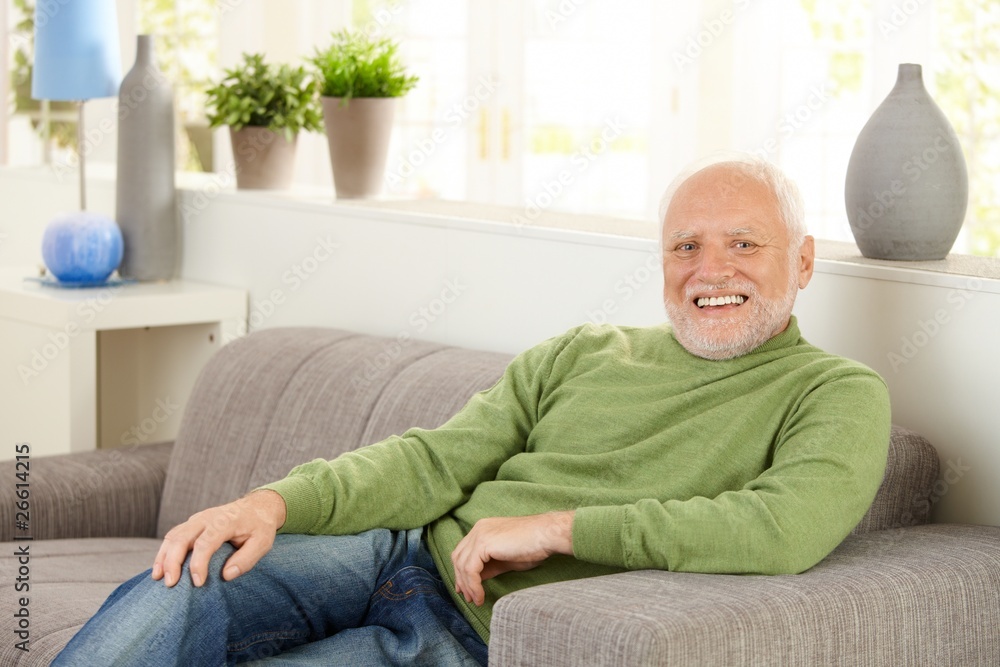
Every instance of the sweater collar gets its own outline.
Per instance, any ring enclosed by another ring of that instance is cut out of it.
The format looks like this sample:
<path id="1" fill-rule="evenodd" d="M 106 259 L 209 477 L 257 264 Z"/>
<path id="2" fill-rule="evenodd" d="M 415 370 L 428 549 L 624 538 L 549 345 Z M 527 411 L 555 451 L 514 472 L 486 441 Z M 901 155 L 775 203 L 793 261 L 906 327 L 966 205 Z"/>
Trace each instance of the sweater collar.
<path id="1" fill-rule="evenodd" d="M 791 347 L 800 342 L 801 336 L 797 323 L 796 317 L 792 315 L 785 330 L 770 339 L 747 354 L 754 354 Z"/>
<path id="2" fill-rule="evenodd" d="M 754 355 L 791 347 L 801 342 L 801 336 L 796 317 L 792 315 L 787 326 L 783 331 L 766 341 L 758 347 L 743 355 L 734 358 L 728 361 L 742 359 Z M 672 326 L 670 326 L 670 335 L 674 342 L 691 357 L 701 359 L 687 351 L 680 343 L 674 334 Z"/>

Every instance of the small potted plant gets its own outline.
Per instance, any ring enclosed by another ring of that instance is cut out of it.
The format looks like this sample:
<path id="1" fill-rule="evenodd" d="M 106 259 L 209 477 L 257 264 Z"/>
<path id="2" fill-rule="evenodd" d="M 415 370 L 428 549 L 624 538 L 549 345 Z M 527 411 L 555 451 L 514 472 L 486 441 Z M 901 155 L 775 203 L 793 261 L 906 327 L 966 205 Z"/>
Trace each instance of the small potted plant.
<path id="1" fill-rule="evenodd" d="M 398 44 L 388 38 L 377 39 L 347 29 L 333 33 L 331 44 L 324 49 L 318 49 L 311 61 L 318 71 L 325 128 L 328 140 L 337 198 L 360 198 L 372 196 L 379 192 L 383 181 L 396 98 L 403 96 L 417 84 L 418 77 L 409 75 L 397 56 Z"/>
<path id="2" fill-rule="evenodd" d="M 237 187 L 241 189 L 282 189 L 290 185 L 294 171 L 294 159 L 298 133 L 302 131 L 322 131 L 322 113 L 317 98 L 318 86 L 316 80 L 303 68 L 285 64 L 275 65 L 265 63 L 263 54 L 244 54 L 242 65 L 226 71 L 223 79 L 207 91 L 206 114 L 211 127 L 229 126 L 236 168 Z"/>

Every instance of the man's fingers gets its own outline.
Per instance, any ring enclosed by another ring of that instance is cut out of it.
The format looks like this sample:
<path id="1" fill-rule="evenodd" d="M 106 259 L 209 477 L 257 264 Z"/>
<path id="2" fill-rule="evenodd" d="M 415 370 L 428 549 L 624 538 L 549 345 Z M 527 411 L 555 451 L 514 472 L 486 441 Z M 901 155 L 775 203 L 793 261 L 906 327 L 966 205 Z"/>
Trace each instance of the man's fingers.
<path id="1" fill-rule="evenodd" d="M 483 603 L 485 598 L 485 592 L 480 582 L 476 579 L 468 582 L 461 592 L 466 600 L 468 602 L 480 607 Z"/>
<path id="2" fill-rule="evenodd" d="M 252 569 L 270 549 L 274 541 L 273 536 L 251 536 L 227 559 L 222 570 L 222 576 L 225 581 L 230 581 Z"/>
<path id="3" fill-rule="evenodd" d="M 535 567 L 554 553 L 572 555 L 572 521 L 575 514 L 571 511 L 519 517 L 497 517 L 481 519 L 475 523 L 470 531 L 458 544 L 452 554 L 452 561 L 455 569 L 456 591 L 465 596 L 466 600 L 481 605 L 485 599 L 483 581 L 512 570 L 525 570 Z"/>
<path id="4" fill-rule="evenodd" d="M 481 580 L 487 580 L 508 572 L 515 571 L 524 571 L 532 569 L 539 566 L 544 561 L 507 561 L 494 559 L 486 563 L 481 574 Z"/>
<path id="5" fill-rule="evenodd" d="M 485 589 L 482 582 L 510 571 L 525 571 L 536 567 L 544 561 L 530 561 L 520 562 L 496 560 L 492 559 L 485 562 L 479 559 L 471 561 L 463 561 L 463 565 L 456 565 L 456 571 L 457 591 L 465 597 L 466 601 L 481 606 L 485 600 Z"/>
<path id="6" fill-rule="evenodd" d="M 163 576 L 164 545 L 162 542 L 153 563 L 151 577 L 155 580 L 160 580 Z"/>
<path id="7" fill-rule="evenodd" d="M 169 532 L 165 537 L 154 565 L 154 578 L 162 578 L 167 587 L 172 587 L 179 581 L 181 569 L 191 543 L 188 537 L 178 534 L 171 535 Z M 161 577 L 156 577 L 157 570 L 156 563 L 158 561 Z"/>
<path id="8" fill-rule="evenodd" d="M 273 545 L 276 531 L 285 519 L 285 505 L 280 495 L 270 491 L 252 493 L 229 504 L 208 509 L 193 515 L 185 522 L 173 528 L 166 534 L 154 560 L 151 577 L 157 580 L 162 579 L 167 587 L 173 587 L 180 579 L 183 565 L 190 551 L 189 570 L 192 583 L 201 587 L 207 581 L 209 564 L 213 555 L 226 542 L 231 542 L 237 551 L 228 561 L 222 577 L 228 581 L 251 569 Z"/>
<path id="9" fill-rule="evenodd" d="M 476 572 L 464 571 L 460 573 L 456 569 L 456 586 L 457 592 L 461 594 L 467 602 L 476 604 L 477 606 L 483 604 L 485 593 L 479 576 Z"/>
<path id="10" fill-rule="evenodd" d="M 457 546 L 452 554 L 452 558 L 456 580 L 456 590 L 464 597 L 466 601 L 478 605 L 484 604 L 485 595 L 481 581 L 481 573 L 489 556 L 479 556 L 475 547 L 475 538 L 469 534 Z"/>
<path id="11" fill-rule="evenodd" d="M 208 560 L 225 539 L 214 540 L 214 534 L 219 530 L 212 530 L 209 512 L 203 512 L 194 515 L 186 522 L 175 527 L 166 534 L 154 562 L 153 577 L 157 579 L 162 578 L 167 587 L 173 587 L 180 580 L 183 564 L 192 551 L 191 569 L 193 582 L 196 586 L 204 584 Z M 204 562 L 198 570 L 195 564 Z"/>
<path id="12" fill-rule="evenodd" d="M 220 531 L 213 531 L 205 530 L 194 542 L 189 562 L 189 570 L 192 583 L 197 587 L 202 586 L 207 579 L 209 562 L 214 553 L 222 546 L 228 536 Z"/>
<path id="13" fill-rule="evenodd" d="M 168 545 L 166 538 L 161 543 L 153 562 L 152 571 L 152 578 L 155 580 L 159 580 L 163 578 L 164 574 L 164 566 Z"/>

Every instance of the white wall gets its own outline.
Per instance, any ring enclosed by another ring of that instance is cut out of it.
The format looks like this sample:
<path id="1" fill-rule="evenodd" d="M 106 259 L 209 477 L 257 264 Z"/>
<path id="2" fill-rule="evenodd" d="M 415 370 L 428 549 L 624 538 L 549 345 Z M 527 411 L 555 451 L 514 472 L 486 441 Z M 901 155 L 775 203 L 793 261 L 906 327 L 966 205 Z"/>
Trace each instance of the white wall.
<path id="1" fill-rule="evenodd" d="M 615 323 L 645 325 L 663 321 L 653 241 L 553 229 L 515 228 L 508 224 L 428 216 L 363 206 L 198 188 L 181 191 L 181 208 L 187 212 L 184 278 L 249 288 L 254 327 L 305 325 L 334 326 L 393 337 L 401 334 L 476 348 L 515 352 L 585 320 L 607 316 Z M 805 337 L 826 349 L 861 360 L 878 370 L 889 382 L 895 421 L 929 436 L 952 471 L 939 488 L 938 520 L 1000 524 L 1000 456 L 995 417 L 1000 365 L 994 355 L 1000 323 L 1000 281 L 820 260 L 812 283 L 801 295 L 796 308 Z M 0 227 L 0 267 L 38 263 L 42 228 L 55 211 L 72 208 L 75 198 L 72 178 L 58 184 L 45 171 L 0 171 L 0 199 L 4 204 Z M 91 182 L 89 194 L 94 210 L 113 211 L 113 184 L 105 180 Z"/>
<path id="2" fill-rule="evenodd" d="M 1000 293 L 998 282 L 904 271 L 895 276 L 890 268 L 873 272 L 858 270 L 859 275 L 844 275 L 852 268 L 820 263 L 813 282 L 801 295 L 796 307 L 804 335 L 812 342 L 831 351 L 863 361 L 881 374 L 889 384 L 894 421 L 926 435 L 938 449 L 946 479 L 935 489 L 940 497 L 936 513 L 937 520 L 1000 525 L 1000 441 L 997 435 L 997 398 L 1000 388 L 1000 363 L 995 355 L 1000 327 Z M 929 284 L 906 282 L 916 277 Z"/>

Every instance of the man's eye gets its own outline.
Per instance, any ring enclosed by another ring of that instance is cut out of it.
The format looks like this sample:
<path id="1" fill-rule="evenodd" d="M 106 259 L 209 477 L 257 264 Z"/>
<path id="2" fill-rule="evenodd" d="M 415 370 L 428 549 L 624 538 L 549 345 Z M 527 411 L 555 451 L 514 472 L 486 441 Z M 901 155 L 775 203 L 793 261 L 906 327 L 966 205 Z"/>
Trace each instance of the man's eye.
<path id="1" fill-rule="evenodd" d="M 754 243 L 747 241 L 739 241 L 735 244 L 738 249 L 750 249 L 756 246 Z"/>
<path id="2" fill-rule="evenodd" d="M 678 246 L 676 250 L 683 252 L 691 252 L 695 250 L 696 246 L 692 243 L 685 243 Z"/>

